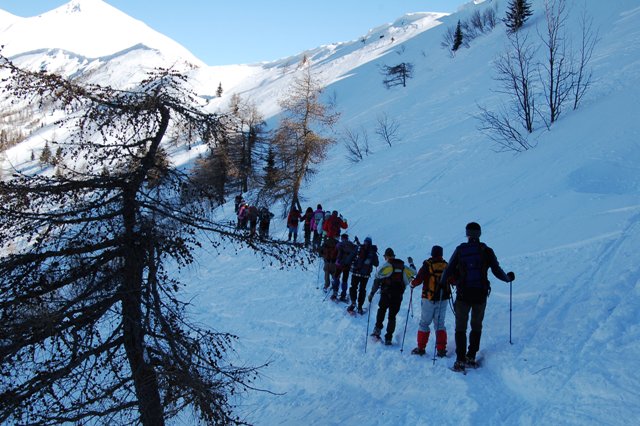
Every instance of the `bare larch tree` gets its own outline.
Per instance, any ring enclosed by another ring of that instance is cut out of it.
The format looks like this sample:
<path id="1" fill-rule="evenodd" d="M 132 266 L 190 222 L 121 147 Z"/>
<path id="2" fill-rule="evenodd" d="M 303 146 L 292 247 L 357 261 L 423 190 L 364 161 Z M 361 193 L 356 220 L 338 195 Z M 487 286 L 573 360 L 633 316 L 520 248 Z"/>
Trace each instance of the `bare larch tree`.
<path id="1" fill-rule="evenodd" d="M 0 423 L 29 424 L 91 423 L 161 425 L 185 411 L 207 424 L 236 424 L 244 422 L 234 414 L 230 396 L 249 387 L 257 368 L 232 366 L 225 357 L 235 337 L 227 333 L 204 329 L 188 320 L 188 305 L 179 299 L 182 284 L 175 278 L 179 269 L 193 263 L 193 250 L 207 238 L 218 248 L 236 242 L 286 263 L 301 256 L 292 254 L 294 247 L 254 241 L 234 233 L 230 226 L 211 221 L 211 206 L 198 197 L 182 197 L 186 187 L 193 191 L 187 172 L 172 166 L 168 154 L 170 128 L 178 128 L 191 139 L 215 146 L 226 135 L 227 117 L 203 112 L 197 99 L 186 87 L 186 78 L 174 70 L 157 70 L 133 89 L 126 90 L 81 83 L 54 74 L 22 70 L 1 56 L 2 95 L 13 100 L 41 106 L 46 104 L 63 113 L 58 125 L 70 135 L 64 140 L 67 163 L 57 175 L 15 173 L 0 182 L 0 404 Z"/>

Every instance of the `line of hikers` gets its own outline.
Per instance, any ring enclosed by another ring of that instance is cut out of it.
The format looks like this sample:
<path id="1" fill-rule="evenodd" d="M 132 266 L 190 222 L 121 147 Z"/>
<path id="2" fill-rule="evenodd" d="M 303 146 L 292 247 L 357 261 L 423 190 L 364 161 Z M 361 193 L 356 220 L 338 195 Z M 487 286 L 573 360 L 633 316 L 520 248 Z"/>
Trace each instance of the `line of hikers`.
<path id="1" fill-rule="evenodd" d="M 267 238 L 269 235 L 270 220 L 275 216 L 265 206 L 258 208 L 254 205 L 250 205 L 244 201 L 242 195 L 236 196 L 234 201 L 235 205 L 235 212 L 237 216 L 237 229 L 242 230 L 249 229 L 249 233 L 252 238 L 256 233 L 256 227 L 258 227 L 258 233 L 261 238 Z"/>
<path id="2" fill-rule="evenodd" d="M 467 241 L 457 246 L 448 262 L 444 260 L 444 249 L 438 245 L 432 246 L 429 259 L 424 260 L 420 268 L 416 268 L 411 257 L 407 257 L 407 263 L 397 258 L 392 248 L 387 248 L 383 254 L 384 262 L 379 264 L 377 245 L 373 244 L 371 237 L 366 237 L 361 244 L 357 237 L 351 242 L 347 233 L 341 233 L 348 228 L 348 222 L 336 211 L 324 211 L 320 203 L 314 211 L 310 206 L 303 214 L 300 204 L 296 199 L 287 217 L 288 239 L 296 244 L 299 224 L 303 224 L 304 244 L 322 257 L 324 274 L 324 292 L 331 292 L 331 300 L 349 302 L 348 312 L 363 314 L 365 299 L 371 303 L 375 294 L 380 290 L 380 296 L 372 336 L 380 340 L 386 315 L 387 323 L 384 341 L 386 345 L 391 345 L 396 325 L 396 317 L 400 309 L 406 287 L 415 288 L 422 285 L 421 300 L 421 315 L 416 338 L 418 344 L 411 352 L 416 355 L 424 355 L 431 335 L 431 326 L 433 322 L 436 356 L 445 357 L 448 338 L 445 323 L 447 308 L 452 297 L 452 287 L 456 288 L 456 298 L 454 302 L 456 357 L 453 370 L 464 371 L 467 366 L 477 367 L 476 356 L 479 349 L 486 303 L 491 290 L 488 274 L 489 269 L 497 279 L 510 283 L 516 278 L 513 272 L 504 273 L 493 250 L 484 243 L 480 242 L 481 228 L 478 223 L 470 222 L 465 227 Z M 268 236 L 269 222 L 274 215 L 263 206 L 260 210 L 245 203 L 240 194 L 236 199 L 236 210 L 239 229 L 245 229 L 248 221 L 251 235 L 255 233 L 256 221 L 260 220 L 260 237 Z M 366 289 L 369 278 L 373 273 L 374 279 L 371 291 L 367 297 Z M 347 292 L 349 273 L 352 277 L 347 301 Z M 467 327 L 470 321 L 471 329 L 467 340 Z"/>
<path id="3" fill-rule="evenodd" d="M 452 295 L 452 287 L 456 287 L 456 298 L 454 303 L 456 359 L 452 369 L 456 371 L 464 371 L 466 366 L 477 367 L 476 356 L 479 349 L 486 302 L 491 290 L 488 274 L 489 268 L 495 277 L 510 284 L 515 278 L 514 272 L 504 273 L 493 250 L 484 243 L 480 242 L 481 226 L 473 221 L 465 227 L 467 240 L 456 248 L 448 262 L 443 259 L 443 247 L 434 244 L 428 259 L 424 260 L 418 271 L 409 256 L 406 263 L 396 257 L 393 248 L 387 248 L 383 255 L 384 261 L 380 266 L 376 247 L 369 236 L 361 244 L 357 237 L 351 242 L 347 233 L 340 235 L 342 229 L 347 229 L 348 224 L 335 210 L 328 217 L 319 204 L 312 218 L 318 217 L 322 226 L 313 228 L 322 242 L 317 248 L 315 236 L 313 245 L 324 261 L 324 292 L 331 292 L 331 299 L 347 302 L 347 287 L 349 272 L 351 276 L 348 311 L 363 314 L 368 278 L 374 273 L 374 279 L 368 298 L 370 305 L 376 292 L 381 290 L 372 336 L 380 340 L 386 315 L 387 323 L 384 341 L 386 345 L 391 345 L 397 317 L 406 287 L 414 288 L 422 284 L 421 301 L 421 315 L 416 338 L 418 344 L 411 352 L 416 355 L 424 355 L 431 333 L 430 327 L 432 323 L 435 333 L 435 348 L 437 356 L 442 357 L 447 355 L 446 347 L 448 338 L 445 323 L 447 308 Z M 471 329 L 467 345 L 467 326 L 470 320 Z"/>

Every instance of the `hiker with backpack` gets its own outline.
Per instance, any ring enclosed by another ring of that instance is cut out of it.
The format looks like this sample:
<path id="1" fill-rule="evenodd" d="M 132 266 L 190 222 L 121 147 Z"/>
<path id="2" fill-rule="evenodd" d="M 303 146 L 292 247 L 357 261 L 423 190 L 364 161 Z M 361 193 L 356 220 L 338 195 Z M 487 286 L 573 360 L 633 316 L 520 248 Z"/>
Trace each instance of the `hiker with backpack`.
<path id="1" fill-rule="evenodd" d="M 505 273 L 500 266 L 493 250 L 485 244 L 480 242 L 481 228 L 478 223 L 472 222 L 467 224 L 465 229 L 468 241 L 459 245 L 452 255 L 448 265 L 441 277 L 440 286 L 446 285 L 450 279 L 456 281 L 455 322 L 456 359 L 452 370 L 464 372 L 466 366 L 477 368 L 476 355 L 479 349 L 482 330 L 482 326 L 487 300 L 491 289 L 488 277 L 488 270 L 491 269 L 493 275 L 502 281 L 510 283 L 515 279 L 515 274 L 511 272 Z M 467 349 L 467 337 L 466 333 L 469 316 L 471 328 L 469 335 L 469 345 Z"/>
<path id="2" fill-rule="evenodd" d="M 351 303 L 347 310 L 352 313 L 356 308 L 356 300 L 357 302 L 357 312 L 363 315 L 363 305 L 366 298 L 366 288 L 368 280 L 373 270 L 373 267 L 379 266 L 379 261 L 377 253 L 377 246 L 373 245 L 371 237 L 366 237 L 363 244 L 360 244 L 357 237 L 354 239 L 358 247 L 352 266 L 352 277 L 349 292 Z"/>
<path id="3" fill-rule="evenodd" d="M 303 222 L 304 242 L 305 247 L 309 246 L 311 242 L 311 221 L 313 217 L 314 213 L 313 209 L 310 207 L 308 207 L 303 216 L 302 214 L 301 221 Z"/>
<path id="4" fill-rule="evenodd" d="M 262 238 L 267 238 L 269 234 L 269 230 L 271 218 L 275 215 L 264 206 L 259 209 L 259 236 Z"/>
<path id="5" fill-rule="evenodd" d="M 348 227 L 347 221 L 342 218 L 342 216 L 339 216 L 337 211 L 334 210 L 329 218 L 325 218 L 323 223 L 322 228 L 326 233 L 326 237 L 335 238 L 339 238 L 342 229 L 347 229 Z"/>
<path id="6" fill-rule="evenodd" d="M 244 204 L 244 200 L 243 199 L 242 194 L 238 194 L 240 195 L 235 196 L 234 201 L 234 211 L 236 214 L 237 215 L 239 211 L 240 207 L 240 206 Z"/>
<path id="7" fill-rule="evenodd" d="M 347 301 L 346 295 L 348 278 L 351 266 L 355 256 L 357 248 L 353 242 L 349 241 L 349 237 L 346 233 L 340 236 L 340 241 L 336 247 L 337 251 L 336 264 L 336 268 L 333 281 L 331 301 L 338 299 L 338 289 L 340 285 L 341 291 L 339 300 L 343 302 Z"/>
<path id="8" fill-rule="evenodd" d="M 313 233 L 312 246 L 313 250 L 318 250 L 321 244 L 322 234 L 322 223 L 324 219 L 325 213 L 322 208 L 321 204 L 318 204 L 316 209 L 313 213 L 311 221 L 311 229 Z"/>
<path id="9" fill-rule="evenodd" d="M 438 358 L 446 356 L 447 335 L 445 321 L 448 304 L 451 294 L 450 285 L 440 285 L 441 276 L 448 264 L 443 258 L 443 248 L 435 244 L 431 250 L 431 257 L 424 261 L 416 277 L 412 280 L 411 285 L 412 289 L 422 284 L 421 311 L 421 316 L 417 333 L 417 347 L 413 349 L 411 353 L 415 355 L 424 355 L 426 350 L 426 346 L 430 336 L 430 325 L 433 321 L 436 342 L 435 344 Z"/>
<path id="10" fill-rule="evenodd" d="M 395 254 L 392 248 L 387 248 L 383 256 L 385 261 L 379 268 L 375 278 L 371 292 L 368 297 L 370 304 L 375 293 L 380 289 L 380 296 L 374 329 L 371 336 L 379 340 L 383 328 L 384 318 L 388 311 L 387 329 L 384 338 L 385 345 L 391 345 L 393 335 L 396 325 L 396 316 L 400 309 L 405 289 L 409 285 L 411 280 L 416 274 L 415 268 L 406 265 L 401 259 L 396 259 Z"/>
<path id="11" fill-rule="evenodd" d="M 335 264 L 337 256 L 337 240 L 333 238 L 325 238 L 324 241 L 319 250 L 320 255 L 323 259 L 324 265 L 323 264 L 324 276 L 324 285 L 323 289 L 325 293 L 330 289 L 331 281 L 336 271 L 336 266 Z"/>
<path id="12" fill-rule="evenodd" d="M 294 244 L 297 240 L 298 228 L 299 222 L 301 218 L 301 209 L 298 202 L 298 205 L 292 202 L 292 206 L 287 218 L 288 237 L 287 241 L 291 241 L 292 237 Z"/>
<path id="13" fill-rule="evenodd" d="M 256 232 L 256 228 L 258 220 L 258 210 L 256 206 L 255 205 L 251 205 L 248 209 L 247 219 L 249 223 L 250 235 L 252 237 L 254 237 Z"/>
<path id="14" fill-rule="evenodd" d="M 249 211 L 249 205 L 245 203 L 243 203 L 239 208 L 237 216 L 238 223 L 237 228 L 243 230 L 247 228 L 248 215 Z"/>

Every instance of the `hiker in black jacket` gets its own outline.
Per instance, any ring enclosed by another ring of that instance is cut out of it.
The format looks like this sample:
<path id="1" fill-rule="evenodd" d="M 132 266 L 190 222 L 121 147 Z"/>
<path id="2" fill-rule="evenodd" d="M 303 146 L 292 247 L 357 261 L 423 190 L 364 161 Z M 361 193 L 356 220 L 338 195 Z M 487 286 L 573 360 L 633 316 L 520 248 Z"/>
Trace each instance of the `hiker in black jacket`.
<path id="1" fill-rule="evenodd" d="M 488 269 L 490 269 L 495 277 L 505 282 L 511 282 L 516 278 L 513 272 L 505 273 L 500 266 L 493 250 L 485 244 L 480 242 L 481 228 L 478 223 L 472 222 L 466 225 L 466 234 L 468 242 L 460 244 L 455 250 L 444 273 L 442 274 L 440 284 L 445 286 L 451 277 L 456 283 L 455 322 L 456 361 L 453 367 L 454 371 L 464 371 L 466 365 L 476 367 L 476 355 L 479 349 L 482 330 L 482 324 L 488 296 L 490 292 L 490 284 L 488 278 Z M 469 345 L 465 354 L 467 342 L 466 330 L 469 319 L 471 313 L 471 330 L 469 336 Z"/>
<path id="2" fill-rule="evenodd" d="M 377 253 L 377 246 L 372 244 L 372 237 L 366 237 L 362 245 L 356 236 L 355 241 L 358 246 L 357 254 L 356 254 L 351 267 L 352 276 L 349 291 L 351 305 L 346 309 L 352 313 L 356 308 L 357 301 L 357 312 L 363 315 L 363 307 L 366 297 L 366 286 L 374 267 L 379 266 L 379 261 Z"/>

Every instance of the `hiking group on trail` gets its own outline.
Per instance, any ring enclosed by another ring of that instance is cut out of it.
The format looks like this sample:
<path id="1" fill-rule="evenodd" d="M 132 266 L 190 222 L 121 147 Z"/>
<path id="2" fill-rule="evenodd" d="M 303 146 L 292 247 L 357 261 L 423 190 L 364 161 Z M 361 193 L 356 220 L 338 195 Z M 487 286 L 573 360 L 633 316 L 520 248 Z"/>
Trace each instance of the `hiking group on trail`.
<path id="1" fill-rule="evenodd" d="M 377 247 L 368 236 L 361 245 L 357 237 L 351 242 L 347 233 L 340 235 L 341 230 L 349 228 L 347 222 L 334 210 L 330 216 L 324 215 L 324 226 L 313 230 L 322 232 L 315 234 L 313 247 L 323 259 L 324 281 L 324 292 L 331 292 L 331 300 L 347 302 L 347 286 L 349 271 L 351 275 L 348 312 L 363 314 L 368 279 L 374 273 L 374 280 L 368 299 L 370 305 L 379 289 L 380 295 L 372 337 L 380 341 L 386 315 L 387 320 L 384 344 L 391 345 L 396 326 L 396 317 L 400 309 L 406 287 L 413 289 L 422 285 L 421 300 L 421 315 L 416 338 L 417 346 L 410 352 L 415 355 L 425 355 L 433 324 L 435 339 L 435 356 L 446 357 L 448 336 L 445 324 L 447 309 L 452 298 L 452 288 L 455 288 L 456 297 L 453 306 L 455 317 L 456 360 L 452 369 L 463 373 L 466 367 L 477 367 L 476 355 L 479 351 L 483 319 L 490 288 L 488 269 L 498 279 L 510 283 L 516 278 L 513 272 L 505 273 L 500 266 L 493 250 L 484 243 L 480 242 L 481 226 L 473 221 L 465 227 L 467 241 L 458 246 L 448 262 L 444 260 L 444 249 L 438 245 L 433 246 L 429 258 L 425 260 L 417 272 L 412 258 L 408 257 L 408 263 L 396 258 L 393 248 L 387 248 L 384 253 L 384 263 L 379 265 Z M 470 319 L 471 329 L 467 345 L 467 325 Z M 313 214 L 314 218 L 322 210 L 319 204 L 317 209 Z M 317 247 L 317 240 L 322 243 Z"/>
<path id="2" fill-rule="evenodd" d="M 384 337 L 384 345 L 391 345 L 396 326 L 396 317 L 400 309 L 406 287 L 410 287 L 412 299 L 415 287 L 422 286 L 420 319 L 416 338 L 417 346 L 410 352 L 415 355 L 425 355 L 433 324 L 435 338 L 434 357 L 446 357 L 448 336 L 445 324 L 447 309 L 451 300 L 455 318 L 455 332 L 456 360 L 451 370 L 464 373 L 467 367 L 479 367 L 476 357 L 479 350 L 486 303 L 491 290 L 488 274 L 489 268 L 495 277 L 510 284 L 515 280 L 515 273 L 502 270 L 493 250 L 480 240 L 481 226 L 475 222 L 468 223 L 465 228 L 467 240 L 456 247 L 449 261 L 444 260 L 444 248 L 438 245 L 432 246 L 429 258 L 423 261 L 418 271 L 411 257 L 407 257 L 407 263 L 397 258 L 392 248 L 386 248 L 383 255 L 384 263 L 379 263 L 377 247 L 368 235 L 361 244 L 357 236 L 351 241 L 348 234 L 341 232 L 348 229 L 348 222 L 336 211 L 324 211 L 320 203 L 314 211 L 310 206 L 303 214 L 300 204 L 296 201 L 292 206 L 287 217 L 288 240 L 297 245 L 298 224 L 303 223 L 304 245 L 323 259 L 324 283 L 323 290 L 332 301 L 350 303 L 346 310 L 351 314 L 365 314 L 364 304 L 367 299 L 370 307 L 375 293 L 380 292 L 374 327 L 370 337 L 380 342 L 386 316 L 387 322 Z M 254 235 L 256 217 L 260 219 L 260 237 L 268 236 L 269 222 L 273 216 L 264 206 L 259 210 L 243 202 L 240 195 L 236 200 L 236 210 L 239 229 L 246 229 L 246 221 L 250 222 L 250 234 Z M 374 278 L 371 290 L 367 297 L 367 283 L 373 273 Z M 455 288 L 456 299 L 452 301 L 452 288 Z M 266 230 L 263 234 L 262 221 L 266 222 Z M 467 347 L 467 327 L 469 323 L 470 327 Z M 351 274 L 351 283 L 348 289 L 349 274 Z"/>

